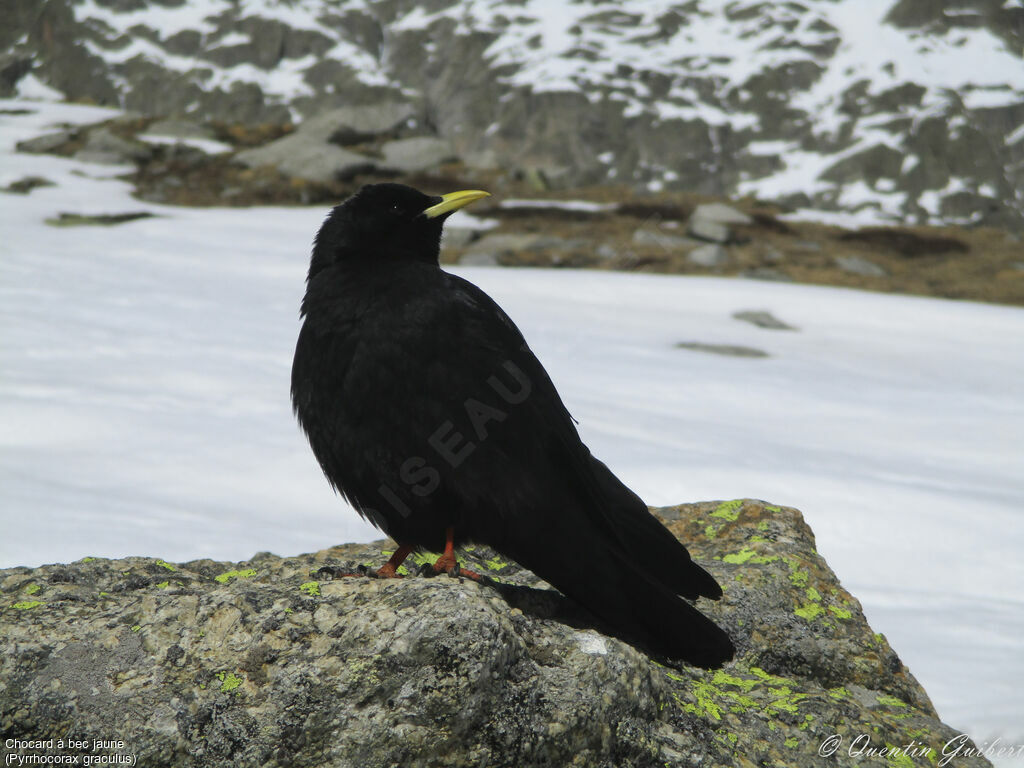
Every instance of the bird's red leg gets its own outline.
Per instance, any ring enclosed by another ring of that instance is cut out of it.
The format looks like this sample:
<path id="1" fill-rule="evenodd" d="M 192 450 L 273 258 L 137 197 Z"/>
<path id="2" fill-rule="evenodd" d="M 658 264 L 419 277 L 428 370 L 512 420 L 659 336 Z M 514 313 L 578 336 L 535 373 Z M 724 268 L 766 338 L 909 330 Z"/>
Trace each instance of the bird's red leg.
<path id="1" fill-rule="evenodd" d="M 460 569 L 457 562 L 454 552 L 453 537 L 454 539 L 454 528 L 449 526 L 446 530 L 446 541 L 444 553 L 438 558 L 433 567 L 436 573 L 444 572 L 451 574 L 456 571 L 460 575 L 476 580 L 481 578 L 479 574 L 467 569 Z"/>
<path id="2" fill-rule="evenodd" d="M 414 547 L 401 545 L 393 554 L 387 563 L 385 563 L 376 573 L 377 578 L 402 578 L 397 572 L 397 570 L 412 551 Z"/>

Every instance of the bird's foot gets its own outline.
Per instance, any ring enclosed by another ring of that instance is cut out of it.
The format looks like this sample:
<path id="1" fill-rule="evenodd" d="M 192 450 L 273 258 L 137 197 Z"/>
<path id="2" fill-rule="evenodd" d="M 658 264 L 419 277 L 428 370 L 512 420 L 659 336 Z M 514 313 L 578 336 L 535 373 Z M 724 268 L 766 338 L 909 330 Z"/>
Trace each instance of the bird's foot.
<path id="1" fill-rule="evenodd" d="M 452 576 L 463 576 L 478 581 L 482 578 L 478 573 L 468 569 L 462 568 L 458 562 L 453 552 L 447 551 L 441 555 L 433 565 L 432 568 L 434 574 L 446 573 Z"/>
<path id="2" fill-rule="evenodd" d="M 390 562 L 385 564 L 373 573 L 376 578 L 383 579 L 400 579 L 405 577 L 401 574 L 397 573 L 396 569 Z"/>

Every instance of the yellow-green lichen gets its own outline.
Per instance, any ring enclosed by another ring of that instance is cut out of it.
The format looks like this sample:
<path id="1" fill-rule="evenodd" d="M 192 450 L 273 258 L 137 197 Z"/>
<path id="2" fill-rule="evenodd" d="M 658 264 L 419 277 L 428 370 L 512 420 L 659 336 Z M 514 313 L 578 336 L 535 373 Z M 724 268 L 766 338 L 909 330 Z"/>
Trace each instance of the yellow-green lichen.
<path id="1" fill-rule="evenodd" d="M 771 556 L 757 555 L 755 551 L 749 547 L 745 547 L 738 552 L 725 555 L 721 558 L 722 562 L 734 564 L 741 564 L 749 562 L 752 564 L 765 564 L 774 562 L 778 560 L 780 556 Z"/>
<path id="2" fill-rule="evenodd" d="M 710 681 L 704 680 L 691 683 L 690 690 L 696 698 L 696 702 L 684 703 L 674 694 L 678 703 L 684 711 L 721 721 L 724 709 L 737 715 L 753 710 L 759 710 L 768 715 L 777 715 L 782 712 L 797 714 L 799 701 L 806 698 L 806 694 L 794 693 L 786 679 L 772 675 L 758 668 L 750 668 L 754 678 L 737 677 L 721 670 L 717 670 Z M 669 678 L 681 682 L 688 682 L 685 678 L 667 672 Z"/>
<path id="3" fill-rule="evenodd" d="M 172 572 L 176 570 L 174 566 L 167 562 L 162 559 L 156 559 L 155 564 L 163 568 Z"/>
<path id="4" fill-rule="evenodd" d="M 799 567 L 792 558 L 786 558 L 790 568 L 790 573 L 789 578 L 794 587 L 803 588 L 808 585 L 809 577 L 809 572 Z"/>
<path id="5" fill-rule="evenodd" d="M 765 509 L 773 513 L 778 514 L 782 512 L 781 507 L 773 505 L 765 505 Z"/>
<path id="6" fill-rule="evenodd" d="M 169 586 L 169 581 L 165 581 L 160 583 L 159 582 L 156 586 L 160 589 L 167 589 Z"/>
<path id="7" fill-rule="evenodd" d="M 696 698 L 696 703 L 687 703 L 683 705 L 684 711 L 693 714 L 705 716 L 718 721 L 722 719 L 721 709 L 714 700 L 715 693 L 720 693 L 713 685 L 703 681 L 696 681 L 691 689 Z"/>
<path id="8" fill-rule="evenodd" d="M 707 538 L 712 539 L 716 537 L 717 531 L 713 525 L 709 524 L 704 528 L 704 533 Z"/>
<path id="9" fill-rule="evenodd" d="M 844 698 L 848 698 L 850 696 L 850 692 L 843 686 L 839 686 L 828 690 L 829 696 L 837 700 L 840 700 Z"/>
<path id="10" fill-rule="evenodd" d="M 374 659 L 361 657 L 350 660 L 347 665 L 350 678 L 353 682 L 360 683 L 367 683 L 373 686 L 377 686 L 381 682 L 376 670 Z"/>
<path id="11" fill-rule="evenodd" d="M 808 602 L 793 611 L 796 615 L 809 621 L 812 621 L 825 611 L 824 610 L 819 603 Z"/>
<path id="12" fill-rule="evenodd" d="M 321 594 L 319 583 L 315 581 L 310 581 L 300 585 L 299 589 L 310 596 L 320 596 Z"/>
<path id="13" fill-rule="evenodd" d="M 763 520 L 757 526 L 757 530 L 764 532 L 768 530 L 770 526 L 768 522 Z"/>
<path id="14" fill-rule="evenodd" d="M 46 604 L 37 600 L 32 601 L 21 601 L 14 603 L 11 607 L 18 610 L 29 610 Z"/>
<path id="15" fill-rule="evenodd" d="M 135 624 L 137 625 L 134 625 L 129 629 L 133 632 L 137 632 L 141 630 L 141 625 Z"/>
<path id="16" fill-rule="evenodd" d="M 721 503 L 711 514 L 711 517 L 721 518 L 730 521 L 736 521 L 739 515 L 739 511 L 743 504 L 742 498 Z"/>
<path id="17" fill-rule="evenodd" d="M 227 583 L 233 579 L 250 578 L 257 575 L 257 570 L 249 568 L 251 569 L 235 570 L 222 573 L 215 577 L 215 580 L 221 583 Z"/>
<path id="18" fill-rule="evenodd" d="M 914 760 L 901 748 L 886 742 L 886 763 L 894 768 L 914 768 Z"/>
<path id="19" fill-rule="evenodd" d="M 794 749 L 798 746 L 799 740 L 795 736 L 791 736 L 786 739 L 784 743 L 787 748 Z"/>
<path id="20" fill-rule="evenodd" d="M 97 558 L 89 556 L 88 556 L 81 559 L 80 562 L 84 563 L 88 563 L 93 561 Z"/>
<path id="21" fill-rule="evenodd" d="M 440 556 L 439 554 L 427 552 L 415 552 L 411 555 L 417 566 L 430 565 L 434 565 Z"/>
<path id="22" fill-rule="evenodd" d="M 37 593 L 41 589 L 40 585 L 33 583 L 29 583 L 24 589 L 25 593 L 31 595 Z"/>
<path id="23" fill-rule="evenodd" d="M 809 599 L 816 602 L 821 602 L 821 596 L 819 592 L 813 587 L 808 587 L 806 590 L 806 594 Z"/>
<path id="24" fill-rule="evenodd" d="M 746 562 L 756 555 L 755 551 L 748 548 L 743 548 L 740 552 L 727 554 L 722 557 L 722 561 L 726 563 L 738 564 L 742 564 Z"/>
<path id="25" fill-rule="evenodd" d="M 833 613 L 836 617 L 836 618 L 844 620 L 852 618 L 852 612 L 846 609 L 833 605 L 829 607 L 829 611 Z"/>
<path id="26" fill-rule="evenodd" d="M 900 699 L 891 695 L 881 694 L 876 697 L 877 702 L 882 705 L 902 708 L 906 708 L 908 705 Z"/>
<path id="27" fill-rule="evenodd" d="M 229 692 L 240 687 L 243 681 L 232 672 L 226 672 L 222 671 L 215 676 L 223 683 L 220 687 L 220 692 Z"/>
<path id="28" fill-rule="evenodd" d="M 484 565 L 489 569 L 493 571 L 500 571 L 509 565 L 509 563 L 496 556 L 484 562 Z"/>

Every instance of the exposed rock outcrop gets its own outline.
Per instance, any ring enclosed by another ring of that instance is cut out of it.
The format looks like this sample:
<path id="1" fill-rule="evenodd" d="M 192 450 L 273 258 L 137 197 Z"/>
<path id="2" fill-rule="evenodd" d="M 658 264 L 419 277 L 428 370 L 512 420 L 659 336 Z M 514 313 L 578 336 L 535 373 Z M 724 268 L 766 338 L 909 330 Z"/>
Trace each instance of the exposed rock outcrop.
<path id="1" fill-rule="evenodd" d="M 263 553 L 242 564 L 198 561 L 178 565 L 152 558 L 84 559 L 73 564 L 0 570 L 3 607 L 0 616 L 0 731 L 9 739 L 55 743 L 15 748 L 19 754 L 131 755 L 145 766 L 507 766 L 822 765 L 823 755 L 835 766 L 921 764 L 970 743 L 939 721 L 928 697 L 885 640 L 869 628 L 859 606 L 815 551 L 813 535 L 797 511 L 750 500 L 682 505 L 656 511 L 726 588 L 724 600 L 699 606 L 729 631 L 738 646 L 737 660 L 717 672 L 675 666 L 611 636 L 589 616 L 522 569 L 483 547 L 463 553 L 466 565 L 491 577 L 487 584 L 446 577 L 393 580 L 340 576 L 349 570 L 380 565 L 388 554 L 387 544 L 347 545 L 289 559 Z M 57 738 L 89 741 L 82 748 L 56 747 Z M 959 752 L 957 766 L 988 764 Z M 580 568 L 605 567 L 581 555 Z"/>
<path id="2" fill-rule="evenodd" d="M 842 211 L 874 210 L 880 220 L 1020 227 L 1024 225 L 1024 91 L 1020 80 L 1024 10 L 993 0 L 962 0 L 950 14 L 932 0 L 898 0 L 888 10 L 849 11 L 857 1 L 792 3 L 734 2 L 651 3 L 641 12 L 623 12 L 597 0 L 574 3 L 570 13 L 550 14 L 551 3 L 525 3 L 514 15 L 486 4 L 392 2 L 367 5 L 311 1 L 287 16 L 270 2 L 109 2 L 9 0 L 0 39 L 0 96 L 13 94 L 29 74 L 73 99 L 120 106 L 143 114 L 251 124 L 303 122 L 334 109 L 398 102 L 413 105 L 422 139 L 435 142 L 420 170 L 454 152 L 470 167 L 505 168 L 536 180 L 538 190 L 623 182 L 640 188 L 685 190 L 716 197 L 751 195 L 790 206 Z M 309 181 L 319 158 L 330 171 L 351 169 L 354 159 L 321 147 L 321 155 L 293 168 L 272 157 L 281 170 Z M 865 38 L 851 19 L 876 13 L 878 37 Z M 391 164 L 409 170 L 416 160 L 407 151 Z M 729 39 L 711 54 L 700 41 Z"/>

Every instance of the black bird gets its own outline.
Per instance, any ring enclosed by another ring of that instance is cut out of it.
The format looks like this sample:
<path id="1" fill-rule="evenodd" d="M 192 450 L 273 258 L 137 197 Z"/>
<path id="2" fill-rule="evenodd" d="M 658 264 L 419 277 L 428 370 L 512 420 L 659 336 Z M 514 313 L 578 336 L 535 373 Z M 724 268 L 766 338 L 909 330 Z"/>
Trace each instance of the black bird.
<path id="1" fill-rule="evenodd" d="M 440 269 L 438 258 L 443 222 L 452 212 L 489 194 L 473 190 L 433 197 L 399 184 L 369 184 L 330 212 L 315 238 L 301 313 L 304 318 L 293 362 L 291 392 L 295 413 L 328 480 L 361 514 L 394 539 L 400 548 L 377 575 L 390 576 L 412 550 L 444 551 L 435 568 L 451 572 L 457 569 L 453 547 L 471 543 L 487 545 L 529 569 L 626 636 L 654 652 L 704 667 L 719 666 L 735 652 L 728 635 L 682 598 L 719 598 L 723 592 L 712 576 L 692 561 L 687 550 L 648 510 L 645 503 L 587 450 L 547 373 L 510 317 L 476 285 Z M 582 567 L 584 560 L 602 567 Z"/>

